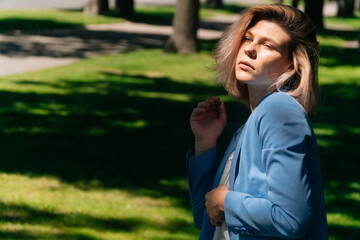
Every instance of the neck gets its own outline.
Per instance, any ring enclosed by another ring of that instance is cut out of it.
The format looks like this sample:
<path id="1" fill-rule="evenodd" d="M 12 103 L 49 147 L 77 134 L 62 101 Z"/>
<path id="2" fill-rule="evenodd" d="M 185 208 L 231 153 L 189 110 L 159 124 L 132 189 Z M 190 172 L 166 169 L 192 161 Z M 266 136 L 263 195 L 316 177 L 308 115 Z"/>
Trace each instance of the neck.
<path id="1" fill-rule="evenodd" d="M 251 111 L 253 111 L 258 105 L 263 98 L 269 93 L 277 89 L 276 88 L 275 86 L 274 86 L 270 88 L 266 87 L 262 88 L 258 86 L 248 85 L 247 85 L 249 96 L 249 102 Z"/>

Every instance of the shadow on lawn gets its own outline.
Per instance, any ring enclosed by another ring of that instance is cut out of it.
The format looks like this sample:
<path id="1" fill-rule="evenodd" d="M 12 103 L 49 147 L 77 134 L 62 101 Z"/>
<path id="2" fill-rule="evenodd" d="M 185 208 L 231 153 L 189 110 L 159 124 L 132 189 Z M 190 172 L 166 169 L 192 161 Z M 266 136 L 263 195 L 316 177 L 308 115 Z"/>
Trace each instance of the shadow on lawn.
<path id="1" fill-rule="evenodd" d="M 145 10 L 141 9 L 135 9 L 135 15 L 132 17 L 128 17 L 121 15 L 117 13 L 113 10 L 108 11 L 106 14 L 107 16 L 124 18 L 134 22 L 161 25 L 168 25 L 168 26 L 172 25 L 173 18 L 175 10 L 175 6 L 169 6 L 162 8 L 160 8 L 153 12 L 149 11 L 149 9 Z M 231 14 L 237 14 L 243 11 L 247 7 L 241 5 L 233 4 L 224 4 L 221 10 L 222 10 Z M 200 5 L 200 9 L 212 9 L 205 4 Z M 206 25 L 202 28 L 212 28 L 212 25 Z M 214 28 L 217 29 L 219 28 Z"/>
<path id="2" fill-rule="evenodd" d="M 320 152 L 322 171 L 327 201 L 327 212 L 331 214 L 338 215 L 350 219 L 355 222 L 360 220 L 360 202 L 351 196 L 359 192 L 359 187 L 355 184 L 359 184 L 358 172 L 360 155 L 358 149 L 358 144 L 360 141 L 360 113 L 357 106 L 360 106 L 360 85 L 356 83 L 358 79 L 350 79 L 346 77 L 346 73 L 344 73 L 343 85 L 340 80 L 335 84 L 325 84 L 321 85 L 322 100 L 317 115 L 312 119 L 314 126 L 318 131 L 317 137 L 320 148 Z M 355 49 L 340 48 L 321 46 L 321 56 L 330 59 L 323 65 L 331 68 L 345 66 L 359 67 L 360 56 Z M 353 225 L 345 226 L 343 222 L 348 220 L 336 220 L 336 224 L 329 224 L 329 235 L 335 239 L 349 239 L 354 240 L 360 238 L 360 228 Z"/>
<path id="3" fill-rule="evenodd" d="M 99 187 L 117 187 L 131 190 L 144 189 L 154 189 L 153 194 L 158 197 L 170 194 L 187 201 L 187 191 L 157 184 L 163 179 L 185 178 L 184 155 L 193 142 L 188 124 L 189 115 L 197 100 L 208 96 L 224 94 L 219 88 L 206 87 L 194 84 L 177 83 L 165 78 L 148 78 L 144 76 L 131 76 L 121 75 L 115 76 L 111 73 L 104 73 L 105 80 L 89 82 L 77 82 L 57 81 L 58 85 L 48 83 L 19 81 L 19 86 L 30 84 L 43 84 L 53 88 L 69 89 L 70 93 L 66 95 L 27 94 L 23 93 L 0 92 L 1 131 L 0 136 L 0 167 L 1 171 L 37 174 L 49 174 L 57 176 L 66 181 L 78 184 L 79 187 L 86 186 L 88 182 L 97 179 L 101 183 Z M 187 94 L 196 101 L 185 102 L 156 98 L 150 98 L 128 95 L 131 91 L 147 93 L 151 92 L 173 94 Z M 84 88 L 93 90 L 100 93 L 80 93 Z M 136 82 L 151 82 L 151 84 L 140 84 Z"/>
<path id="4" fill-rule="evenodd" d="M 19 18 L 13 17 L 15 18 L 8 18 L 1 20 L 0 21 L 0 32 L 7 32 L 17 30 L 41 30 L 48 29 L 46 30 L 53 29 L 65 29 L 83 27 L 84 25 L 85 24 L 80 24 L 61 22 L 57 21 L 40 19 L 30 18 Z"/>
<path id="5" fill-rule="evenodd" d="M 177 204 L 190 210 L 187 189 L 176 184 L 178 179 L 186 179 L 184 155 L 193 142 L 188 123 L 189 114 L 197 101 L 209 96 L 225 94 L 221 89 L 194 84 L 178 83 L 166 78 L 151 78 L 141 75 L 131 76 L 109 72 L 102 72 L 105 79 L 86 82 L 76 82 L 58 81 L 57 84 L 38 82 L 18 81 L 19 87 L 27 84 L 46 85 L 47 87 L 69 89 L 70 93 L 65 95 L 13 93 L 4 91 L 0 93 L 0 162 L 0 171 L 30 175 L 53 175 L 82 189 L 101 188 L 120 188 L 138 194 L 159 198 L 166 196 L 174 197 Z M 141 226 L 173 232 L 180 231 L 193 233 L 195 227 L 179 220 L 168 220 L 164 223 L 152 222 L 144 222 L 140 219 L 128 219 L 120 220 L 97 219 L 79 214 L 59 214 L 33 209 L 27 206 L 10 205 L 2 203 L 0 207 L 0 220 L 32 225 L 48 225 L 56 227 L 61 222 L 67 227 L 103 229 L 107 231 L 130 232 Z M 166 99 L 131 96 L 130 91 L 175 94 L 188 94 L 190 98 L 189 102 L 173 101 Z M 1 230 L 0 235 L 10 238 L 39 239 L 35 234 L 22 231 L 10 231 Z M 57 233 L 51 233 L 49 239 L 95 239 L 85 235 Z M 240 107 L 240 111 L 230 116 L 230 119 L 245 119 L 246 108 Z M 84 88 L 93 90 L 100 93 L 81 93 Z M 230 102 L 229 108 L 239 109 Z M 161 180 L 167 180 L 169 184 L 163 184 Z M 231 137 L 224 134 L 224 138 Z"/>
<path id="6" fill-rule="evenodd" d="M 176 232 L 193 233 L 194 229 L 190 224 L 179 219 L 172 220 L 168 220 L 164 223 L 160 221 L 153 220 L 151 221 L 139 218 L 128 218 L 115 219 L 101 218 L 79 213 L 66 214 L 64 213 L 56 213 L 44 210 L 35 209 L 25 205 L 5 204 L 0 202 L 0 222 L 7 222 L 25 224 L 32 226 L 40 226 L 45 227 L 38 233 L 30 228 L 26 231 L 22 229 L 15 230 L 13 229 L 9 231 L 5 228 L 0 230 L 0 237 L 8 239 L 28 239 L 33 240 L 46 238 L 50 239 L 69 240 L 96 240 L 101 239 L 88 235 L 84 229 L 91 229 L 100 232 L 112 232 L 117 233 L 121 232 L 128 233 L 134 231 L 140 227 L 144 228 L 157 229 L 172 232 Z M 65 232 L 67 228 L 72 230 L 70 233 Z"/>
<path id="7" fill-rule="evenodd" d="M 169 196 L 176 198 L 179 205 L 190 209 L 187 190 L 175 184 L 162 185 L 160 180 L 167 180 L 171 183 L 186 178 L 184 162 L 185 151 L 194 143 L 188 124 L 189 114 L 198 101 L 209 96 L 225 94 L 220 88 L 200 85 L 175 82 L 167 78 L 151 78 L 141 75 L 126 75 L 121 73 L 103 72 L 104 79 L 85 82 L 58 81 L 55 85 L 51 83 L 19 81 L 19 85 L 33 84 L 44 85 L 53 88 L 62 88 L 69 89 L 69 93 L 64 95 L 36 94 L 1 92 L 0 97 L 1 128 L 0 149 L 0 171 L 37 175 L 53 175 L 80 188 L 117 188 L 126 189 L 134 193 L 145 194 L 155 198 Z M 327 203 L 327 212 L 345 214 L 355 219 L 359 219 L 359 202 L 346 197 L 357 190 L 349 187 L 349 183 L 358 181 L 357 161 L 360 157 L 357 148 L 360 113 L 352 108 L 360 104 L 360 87 L 356 85 L 336 84 L 338 85 L 323 85 L 323 103 L 316 116 L 312 119 L 315 128 L 324 130 L 331 129 L 334 134 L 318 134 L 325 187 L 328 196 L 334 196 Z M 18 222 L 33 224 L 44 222 L 55 224 L 60 221 L 75 227 L 102 228 L 119 231 L 130 231 L 142 222 L 138 219 L 125 219 L 124 222 L 116 220 L 95 219 L 89 216 L 75 215 L 70 216 L 45 212 L 22 206 L 0 204 L 1 219 Z M 229 124 L 222 138 L 226 140 L 221 147 L 222 151 L 236 128 L 245 121 L 249 113 L 247 108 L 235 102 L 228 102 L 227 106 L 229 115 Z M 360 236 L 359 229 L 336 225 L 329 226 L 331 236 L 346 237 L 346 239 L 356 239 Z M 173 94 L 184 94 L 190 97 L 190 101 L 178 101 L 161 98 L 161 93 Z M 172 226 L 178 226 L 180 231 L 187 231 L 191 227 L 178 223 L 169 223 L 168 229 Z M 25 212 L 25 219 L 14 217 L 18 214 L 6 216 L 7 212 Z M 20 236 L 24 232 L 1 232 L 4 236 L 13 237 Z M 141 93 L 158 93 L 160 97 L 140 97 Z M 94 239 L 83 235 L 72 235 L 72 239 Z M 81 222 L 80 226 L 66 219 L 73 217 Z M 84 88 L 95 90 L 99 93 L 83 93 Z M 69 235 L 55 235 L 59 239 L 68 239 Z M 29 235 L 27 239 L 37 239 Z"/>
<path id="8" fill-rule="evenodd" d="M 194 142 L 188 123 L 189 115 L 197 102 L 207 97 L 225 94 L 220 88 L 193 83 L 180 83 L 167 78 L 160 78 L 109 72 L 103 72 L 102 78 L 90 80 L 86 82 L 70 82 L 62 79 L 55 83 L 19 81 L 19 87 L 29 84 L 68 90 L 68 94 L 39 94 L 4 91 L 0 93 L 0 171 L 36 175 L 53 175 L 80 188 L 118 188 L 149 195 L 155 198 L 166 196 L 176 197 L 180 206 L 190 209 L 187 190 L 175 184 L 163 185 L 160 180 L 175 181 L 186 178 L 184 157 L 187 150 Z M 323 94 L 323 102 L 316 116 L 312 119 L 315 128 L 320 129 L 318 136 L 325 189 L 328 195 L 334 197 L 327 202 L 327 212 L 345 214 L 356 220 L 360 219 L 359 212 L 359 202 L 347 197 L 357 189 L 349 187 L 349 183 L 358 182 L 358 162 L 360 158 L 357 146 L 359 140 L 360 114 L 357 108 L 360 104 L 360 86 L 339 83 L 321 86 Z M 45 219 L 50 222 L 56 222 L 68 216 L 44 212 L 20 206 L 0 204 L 0 208 L 5 209 L 0 218 L 7 217 L 15 221 L 31 223 Z M 229 124 L 223 136 L 222 152 L 235 129 L 245 121 L 250 112 L 247 108 L 234 102 L 228 102 L 227 106 L 229 117 Z M 330 235 L 342 239 L 360 239 L 359 228 L 335 225 L 329 225 Z M 110 222 L 79 215 L 87 224 L 99 226 L 107 225 L 107 229 L 115 228 L 130 232 L 132 228 L 120 221 Z M 331 49 L 322 48 L 325 57 L 338 59 L 339 63 L 346 61 L 346 54 L 338 49 L 339 54 Z M 27 212 L 31 217 L 22 220 L 15 217 L 5 216 L 7 208 L 15 212 Z M 167 228 L 178 226 L 179 231 L 186 231 L 187 227 L 182 224 L 171 223 Z M 9 237 L 20 237 L 21 232 L 0 232 Z M 171 97 L 177 94 L 187 96 L 189 100 L 176 100 Z M 78 235 L 71 239 L 93 239 L 86 236 Z M 137 226 L 141 221 L 129 219 Z M 211 42 L 203 42 L 209 50 Z M 68 239 L 66 235 L 57 237 L 61 239 Z M 29 235 L 27 239 L 37 239 Z M 95 187 L 91 182 L 98 182 Z M 147 94 L 153 94 L 150 98 Z"/>

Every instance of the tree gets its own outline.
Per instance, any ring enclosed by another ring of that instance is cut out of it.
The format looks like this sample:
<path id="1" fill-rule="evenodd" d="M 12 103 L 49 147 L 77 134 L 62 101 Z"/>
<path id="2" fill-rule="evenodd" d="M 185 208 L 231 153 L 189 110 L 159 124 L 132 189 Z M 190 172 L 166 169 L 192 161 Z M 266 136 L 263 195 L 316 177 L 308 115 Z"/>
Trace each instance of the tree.
<path id="1" fill-rule="evenodd" d="M 188 53 L 193 53 L 199 50 L 197 39 L 197 31 L 199 23 L 199 0 L 178 0 L 176 6 L 175 13 L 173 19 L 173 32 L 167 42 L 165 46 L 165 51 L 169 52 Z"/>
<path id="2" fill-rule="evenodd" d="M 133 17 L 134 15 L 134 0 L 116 0 L 115 3 L 115 8 L 116 12 L 117 12 L 126 17 Z"/>
<path id="3" fill-rule="evenodd" d="M 338 0 L 338 8 L 337 17 L 353 17 L 354 15 L 355 4 L 355 0 Z"/>
<path id="4" fill-rule="evenodd" d="M 87 0 L 87 2 L 85 4 L 83 11 L 85 14 L 98 15 L 103 14 L 107 11 L 109 10 L 109 4 L 108 0 Z"/>
<path id="5" fill-rule="evenodd" d="M 355 0 L 355 11 L 360 11 L 360 0 Z"/>
<path id="6" fill-rule="evenodd" d="M 305 0 L 305 12 L 309 17 L 313 23 L 317 28 L 324 28 L 323 19 L 323 10 L 324 0 Z"/>
<path id="7" fill-rule="evenodd" d="M 207 4 L 212 8 L 217 9 L 222 7 L 222 0 L 206 0 L 206 4 Z"/>
<path id="8" fill-rule="evenodd" d="M 292 7 L 293 7 L 297 8 L 298 6 L 299 0 L 292 0 Z"/>

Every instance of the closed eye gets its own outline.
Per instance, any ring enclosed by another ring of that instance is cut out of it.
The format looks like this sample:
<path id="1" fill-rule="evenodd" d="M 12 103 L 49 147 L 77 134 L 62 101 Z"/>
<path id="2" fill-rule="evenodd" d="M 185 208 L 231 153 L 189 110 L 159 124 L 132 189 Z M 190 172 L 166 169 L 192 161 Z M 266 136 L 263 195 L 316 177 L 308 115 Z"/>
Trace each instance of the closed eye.
<path id="1" fill-rule="evenodd" d="M 271 49 L 275 49 L 274 48 L 271 44 L 265 44 L 266 47 Z"/>
<path id="2" fill-rule="evenodd" d="M 247 36 L 243 37 L 243 39 L 241 40 L 246 41 L 251 41 L 251 38 L 249 37 L 245 37 Z"/>

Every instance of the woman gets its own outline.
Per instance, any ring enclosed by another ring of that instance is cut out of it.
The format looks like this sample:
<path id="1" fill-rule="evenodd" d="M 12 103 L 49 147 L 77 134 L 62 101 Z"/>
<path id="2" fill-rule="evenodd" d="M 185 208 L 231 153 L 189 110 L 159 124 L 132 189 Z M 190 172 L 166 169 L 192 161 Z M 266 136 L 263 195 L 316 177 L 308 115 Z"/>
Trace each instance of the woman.
<path id="1" fill-rule="evenodd" d="M 218 82 L 223 84 L 230 95 L 239 100 L 248 104 L 252 112 L 247 121 L 235 134 L 226 151 L 218 169 L 216 165 L 216 143 L 226 124 L 226 110 L 223 102 L 216 97 L 200 102 L 191 115 L 190 123 L 195 139 L 195 147 L 187 153 L 187 167 L 189 182 L 189 189 L 192 205 L 195 225 L 201 229 L 200 239 L 327 239 L 327 225 L 324 199 L 316 140 L 307 114 L 314 113 L 317 101 L 317 73 L 319 56 L 315 30 L 309 19 L 300 10 L 284 5 L 272 4 L 258 6 L 248 9 L 237 22 L 230 26 L 219 43 L 215 52 L 217 76 Z"/>

